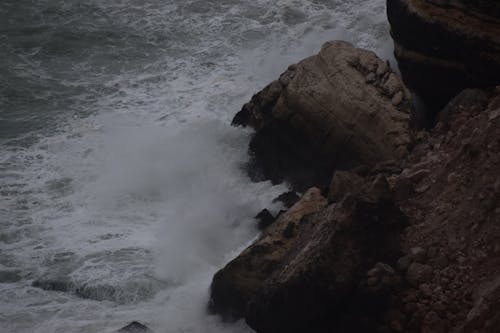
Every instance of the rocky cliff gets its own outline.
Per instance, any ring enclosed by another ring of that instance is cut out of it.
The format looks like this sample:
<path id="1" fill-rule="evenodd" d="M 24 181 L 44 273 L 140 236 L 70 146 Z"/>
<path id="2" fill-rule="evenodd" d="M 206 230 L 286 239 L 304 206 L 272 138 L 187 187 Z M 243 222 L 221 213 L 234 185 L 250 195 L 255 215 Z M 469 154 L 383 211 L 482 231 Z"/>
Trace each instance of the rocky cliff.
<path id="1" fill-rule="evenodd" d="M 500 83 L 500 2 L 493 0 L 387 0 L 388 18 L 392 28 L 391 32 L 395 45 L 395 54 L 404 79 L 409 88 L 417 92 L 427 105 L 428 113 L 421 116 L 420 123 L 433 124 L 435 114 L 454 96 L 467 87 L 489 87 Z"/>
<path id="2" fill-rule="evenodd" d="M 410 96 L 398 75 L 372 53 L 357 49 L 344 42 L 330 42 L 325 45 L 319 54 L 292 66 L 281 77 L 252 98 L 235 117 L 234 123 L 254 127 L 256 133 L 250 145 L 255 170 L 263 177 L 290 181 L 295 190 L 317 185 L 306 190 L 301 199 L 268 223 L 259 238 L 215 275 L 211 287 L 211 309 L 229 320 L 242 318 L 259 333 L 302 332 L 497 332 L 500 318 L 500 86 L 465 90 L 452 97 L 453 89 L 437 94 L 444 105 L 435 116 L 436 125 L 431 128 L 419 130 L 410 126 L 413 110 Z M 460 1 L 427 1 L 424 8 L 435 6 L 450 9 L 449 15 L 462 11 L 474 16 L 489 8 L 489 15 L 498 15 L 498 6 L 488 1 L 473 1 L 466 5 Z M 396 2 L 414 15 L 420 14 L 409 6 L 419 1 L 392 1 L 389 10 L 393 10 Z M 458 23 L 448 22 L 444 26 L 456 32 L 463 28 L 460 22 L 470 20 L 461 16 Z M 483 55 L 496 46 L 489 44 L 481 49 L 469 51 Z M 447 80 L 454 77 L 434 69 Z M 442 25 L 432 24 L 438 35 Z M 404 70 L 406 60 L 398 56 Z M 484 34 L 492 32 L 485 25 Z M 467 87 L 473 81 L 463 81 Z"/>
<path id="3" fill-rule="evenodd" d="M 249 146 L 254 158 L 256 175 L 279 182 L 286 179 L 302 190 L 314 185 L 323 185 L 329 182 L 333 168 L 348 168 L 361 163 L 372 165 L 384 160 L 400 158 L 406 154 L 411 138 L 408 121 L 411 109 L 410 95 L 397 74 L 372 52 L 355 48 L 346 42 L 330 42 L 323 46 L 320 53 L 291 66 L 279 78 L 253 97 L 234 118 L 233 124 L 253 127 L 257 131 Z"/>

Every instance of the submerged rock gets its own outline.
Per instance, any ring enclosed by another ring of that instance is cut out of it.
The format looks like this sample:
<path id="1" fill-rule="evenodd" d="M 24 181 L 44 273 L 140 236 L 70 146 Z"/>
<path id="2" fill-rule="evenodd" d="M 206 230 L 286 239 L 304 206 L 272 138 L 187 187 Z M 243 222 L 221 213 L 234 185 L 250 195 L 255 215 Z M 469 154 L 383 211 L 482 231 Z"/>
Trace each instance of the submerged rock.
<path id="1" fill-rule="evenodd" d="M 154 331 L 150 329 L 146 326 L 136 321 L 132 322 L 126 326 L 115 332 L 117 333 L 154 333 Z"/>
<path id="2" fill-rule="evenodd" d="M 20 271 L 16 270 L 4 270 L 0 271 L 0 283 L 12 283 L 20 281 L 22 278 L 21 274 L 20 276 Z"/>
<path id="3" fill-rule="evenodd" d="M 418 93 L 430 109 L 428 114 L 422 116 L 421 123 L 429 123 L 440 109 L 454 96 L 465 88 L 494 86 L 500 82 L 500 2 L 493 0 L 474 1 L 466 0 L 387 0 L 387 11 L 395 46 L 395 55 L 406 84 Z"/>
<path id="4" fill-rule="evenodd" d="M 250 149 L 254 157 L 253 176 L 279 181 L 288 180 L 299 190 L 305 190 L 311 186 L 328 185 L 334 167 L 347 167 L 361 163 L 373 165 L 381 161 L 402 158 L 407 152 L 407 147 L 411 140 L 409 121 L 412 106 L 409 95 L 398 75 L 391 70 L 389 66 L 372 52 L 356 48 L 345 42 L 330 42 L 323 45 L 320 53 L 291 66 L 279 78 L 253 97 L 234 118 L 233 124 L 253 127 L 257 131 L 250 143 Z"/>

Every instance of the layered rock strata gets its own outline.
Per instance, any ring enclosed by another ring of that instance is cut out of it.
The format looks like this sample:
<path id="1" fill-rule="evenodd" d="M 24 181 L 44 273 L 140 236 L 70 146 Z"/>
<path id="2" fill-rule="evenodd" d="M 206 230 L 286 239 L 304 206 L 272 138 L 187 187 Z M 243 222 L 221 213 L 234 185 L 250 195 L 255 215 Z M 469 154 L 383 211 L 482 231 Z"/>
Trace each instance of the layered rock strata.
<path id="1" fill-rule="evenodd" d="M 347 168 L 361 163 L 372 165 L 384 160 L 402 158 L 406 154 L 411 138 L 408 119 L 412 108 L 409 94 L 398 75 L 391 70 L 388 64 L 369 51 L 358 49 L 345 42 L 328 42 L 322 48 L 320 53 L 291 66 L 280 77 L 254 96 L 234 118 L 233 124 L 253 127 L 257 131 L 251 142 L 250 149 L 254 157 L 254 175 L 280 182 L 284 179 L 291 181 L 297 189 L 304 190 L 309 187 L 327 184 L 334 168 Z"/>
<path id="2" fill-rule="evenodd" d="M 465 88 L 493 86 L 500 83 L 500 2 L 493 0 L 387 0 L 387 11 L 395 46 L 395 55 L 406 84 L 423 99 L 428 108 L 427 114 L 420 114 L 419 123 L 427 125 L 432 124 L 437 113 L 450 99 Z"/>

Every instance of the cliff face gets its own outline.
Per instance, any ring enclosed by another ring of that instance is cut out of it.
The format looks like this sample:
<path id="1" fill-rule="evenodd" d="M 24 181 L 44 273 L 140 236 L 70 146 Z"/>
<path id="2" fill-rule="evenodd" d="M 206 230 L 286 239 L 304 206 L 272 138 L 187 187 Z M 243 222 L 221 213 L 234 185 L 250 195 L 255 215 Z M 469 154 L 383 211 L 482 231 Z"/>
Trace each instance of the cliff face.
<path id="1" fill-rule="evenodd" d="M 346 42 L 330 42 L 323 46 L 320 53 L 291 66 L 279 78 L 253 97 L 234 118 L 233 124 L 253 127 L 257 131 L 250 144 L 257 170 L 267 179 L 277 181 L 288 180 L 302 190 L 314 185 L 323 185 L 329 182 L 333 168 L 347 168 L 360 163 L 372 165 L 384 160 L 400 158 L 406 154 L 411 138 L 409 120 L 411 109 L 410 95 L 398 75 L 391 70 L 389 66 L 372 52 L 355 48 Z"/>
<path id="2" fill-rule="evenodd" d="M 429 107 L 429 114 L 421 115 L 420 123 L 432 122 L 436 113 L 454 96 L 465 88 L 493 86 L 500 83 L 500 2 L 493 0 L 387 0 L 387 11 L 395 46 L 395 54 L 405 82 L 409 88 L 415 90 Z"/>
<path id="3" fill-rule="evenodd" d="M 365 331 L 398 332 L 495 332 L 500 319 L 500 242 L 500 108 L 500 88 L 483 90 L 466 90 L 450 102 L 436 127 L 431 132 L 419 131 L 414 149 L 405 159 L 335 173 L 325 199 L 319 189 L 309 189 L 301 200 L 265 229 L 261 237 L 215 276 L 212 286 L 212 308 L 233 318 L 245 317 L 249 325 L 259 332 L 360 332 Z"/>
<path id="4" fill-rule="evenodd" d="M 296 189 L 314 184 L 323 185 L 330 178 L 328 186 L 308 189 L 301 199 L 264 229 L 261 237 L 215 275 L 211 288 L 211 309 L 230 319 L 244 318 L 258 333 L 306 332 L 498 332 L 500 316 L 500 86 L 477 89 L 465 89 L 453 97 L 453 93 L 469 85 L 484 86 L 496 81 L 498 66 L 496 24 L 500 5 L 489 1 L 409 1 L 388 1 L 398 58 L 406 79 L 428 102 L 443 106 L 432 118 L 437 122 L 431 129 L 417 130 L 410 127 L 411 100 L 399 77 L 374 55 L 341 42 L 326 43 L 320 54 L 291 67 L 281 77 L 252 98 L 235 117 L 234 123 L 251 126 L 257 130 L 249 148 L 263 176 L 277 180 L 289 179 Z M 420 34 L 413 46 L 408 39 L 415 23 L 426 31 L 429 45 Z"/>

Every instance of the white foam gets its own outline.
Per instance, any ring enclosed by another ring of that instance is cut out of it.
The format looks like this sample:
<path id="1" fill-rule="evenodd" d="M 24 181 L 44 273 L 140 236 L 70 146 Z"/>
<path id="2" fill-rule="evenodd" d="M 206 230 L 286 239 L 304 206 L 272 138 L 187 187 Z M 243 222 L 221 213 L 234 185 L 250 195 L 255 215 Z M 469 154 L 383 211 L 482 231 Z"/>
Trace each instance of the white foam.
<path id="1" fill-rule="evenodd" d="M 110 4 L 92 0 L 91 5 L 107 14 L 114 26 L 123 26 L 131 43 L 126 50 L 137 55 L 125 61 L 123 50 L 107 50 L 75 63 L 73 68 L 82 71 L 81 77 L 61 80 L 60 84 L 70 87 L 85 87 L 85 94 L 73 97 L 89 116 L 62 120 L 57 134 L 41 138 L 37 144 L 28 148 L 5 150 L 1 163 L 9 170 L 1 182 L 13 193 L 0 203 L 3 236 L 1 268 L 20 270 L 23 278 L 20 282 L 0 285 L 0 327 L 3 332 L 110 332 L 134 320 L 142 321 L 161 332 L 248 332 L 245 324 L 222 324 L 218 317 L 207 315 L 208 290 L 212 275 L 256 235 L 253 216 L 286 188 L 268 183 L 252 183 L 241 168 L 248 159 L 247 148 L 250 132 L 229 125 L 232 116 L 251 95 L 275 78 L 290 64 L 318 51 L 322 43 L 331 39 L 345 39 L 389 58 L 391 50 L 383 0 L 319 1 L 270 0 L 219 2 L 193 1 L 180 1 L 168 4 L 152 0 L 147 2 L 128 0 Z M 29 286 L 34 279 L 70 280 L 70 292 L 47 291 Z M 98 69 L 116 51 L 116 63 Z M 100 21 L 91 21 L 88 28 L 98 30 Z"/>

